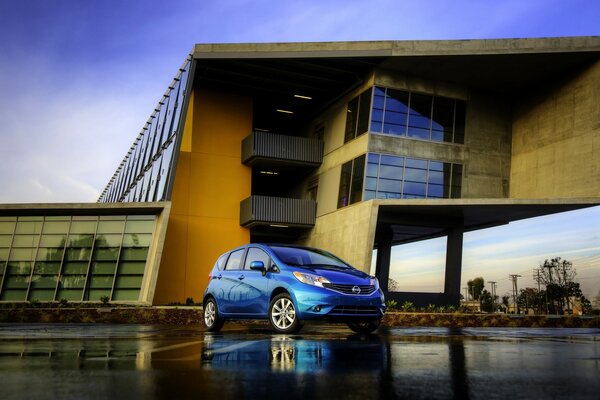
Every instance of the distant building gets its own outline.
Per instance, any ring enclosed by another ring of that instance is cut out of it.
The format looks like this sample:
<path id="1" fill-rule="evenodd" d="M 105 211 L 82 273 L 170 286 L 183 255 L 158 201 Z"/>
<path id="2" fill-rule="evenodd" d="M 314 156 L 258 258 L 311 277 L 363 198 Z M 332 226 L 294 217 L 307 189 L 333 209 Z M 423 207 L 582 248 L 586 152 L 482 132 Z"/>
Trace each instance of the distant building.
<path id="1" fill-rule="evenodd" d="M 448 237 L 444 293 L 389 293 L 387 297 L 416 304 L 459 304 L 463 233 L 526 218 L 600 205 L 600 37 L 566 38 L 445 41 L 399 41 L 319 43 L 196 44 L 124 158 L 96 204 L 0 205 L 0 301 L 50 300 L 96 301 L 105 296 L 114 301 L 154 304 L 201 299 L 208 273 L 219 254 L 247 242 L 291 242 L 327 249 L 367 272 L 377 248 L 376 271 L 383 288 L 387 289 L 392 246 L 437 237 Z"/>

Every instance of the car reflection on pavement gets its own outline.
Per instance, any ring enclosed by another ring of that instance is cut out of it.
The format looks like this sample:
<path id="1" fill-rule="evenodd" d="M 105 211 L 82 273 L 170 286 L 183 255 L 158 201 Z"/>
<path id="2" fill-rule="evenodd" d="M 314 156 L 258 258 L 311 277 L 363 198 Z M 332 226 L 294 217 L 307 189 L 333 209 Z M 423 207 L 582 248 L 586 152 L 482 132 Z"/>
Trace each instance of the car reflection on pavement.
<path id="1" fill-rule="evenodd" d="M 301 336 L 275 336 L 271 338 L 233 342 L 222 338 L 212 338 L 208 335 L 205 339 L 205 348 L 202 353 L 203 366 L 208 369 L 232 369 L 238 371 L 242 370 L 282 372 L 311 373 L 343 371 L 368 371 L 372 373 L 379 373 L 387 368 L 388 360 L 389 344 L 374 335 L 351 335 L 343 339 L 314 341 L 305 339 Z"/>

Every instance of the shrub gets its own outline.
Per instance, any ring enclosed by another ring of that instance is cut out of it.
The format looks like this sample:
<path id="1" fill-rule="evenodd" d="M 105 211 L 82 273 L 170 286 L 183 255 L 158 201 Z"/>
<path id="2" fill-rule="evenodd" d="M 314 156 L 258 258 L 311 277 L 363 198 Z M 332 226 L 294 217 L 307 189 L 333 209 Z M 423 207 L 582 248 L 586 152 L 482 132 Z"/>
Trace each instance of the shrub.
<path id="1" fill-rule="evenodd" d="M 398 307 L 398 303 L 394 300 L 388 300 L 386 303 L 387 309 L 390 311 L 396 310 Z"/>
<path id="2" fill-rule="evenodd" d="M 61 298 L 59 301 L 59 307 L 66 307 L 68 304 L 68 299 L 64 298 Z"/>
<path id="3" fill-rule="evenodd" d="M 409 301 L 405 301 L 402 305 L 401 309 L 406 312 L 410 312 L 414 311 L 414 305 L 413 303 Z"/>
<path id="4" fill-rule="evenodd" d="M 100 300 L 103 306 L 104 305 L 108 305 L 108 304 L 110 300 L 109 296 L 102 296 L 101 295 Z"/>
<path id="5" fill-rule="evenodd" d="M 192 297 L 188 297 L 187 299 L 186 297 L 185 305 L 188 306 L 193 306 L 195 303 Z"/>

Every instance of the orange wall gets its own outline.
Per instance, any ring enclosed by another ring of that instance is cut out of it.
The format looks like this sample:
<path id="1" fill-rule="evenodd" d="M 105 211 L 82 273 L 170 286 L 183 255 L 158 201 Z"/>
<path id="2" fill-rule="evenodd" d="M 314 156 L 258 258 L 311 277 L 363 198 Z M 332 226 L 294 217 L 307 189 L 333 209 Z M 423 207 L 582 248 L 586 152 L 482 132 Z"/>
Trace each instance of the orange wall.
<path id="1" fill-rule="evenodd" d="M 199 303 L 207 283 L 207 276 L 219 255 L 232 248 L 250 242 L 249 230 L 239 226 L 239 202 L 251 195 L 251 169 L 241 164 L 241 142 L 252 130 L 252 103 L 250 98 L 195 88 L 191 96 L 177 168 L 172 196 L 172 206 L 153 304 L 163 304 L 171 302 L 184 302 L 189 296 Z"/>

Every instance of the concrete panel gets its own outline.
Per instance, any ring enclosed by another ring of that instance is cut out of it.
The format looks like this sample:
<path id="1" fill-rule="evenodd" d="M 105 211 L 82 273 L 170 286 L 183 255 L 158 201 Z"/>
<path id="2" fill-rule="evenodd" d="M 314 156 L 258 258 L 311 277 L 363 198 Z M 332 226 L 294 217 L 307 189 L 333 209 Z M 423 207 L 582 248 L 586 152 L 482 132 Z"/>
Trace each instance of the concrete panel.
<path id="1" fill-rule="evenodd" d="M 600 195 L 600 146 L 598 145 L 600 133 L 600 61 L 592 65 L 563 77 L 541 89 L 533 90 L 517 104 L 513 125 L 512 162 L 511 173 L 510 196 L 516 198 L 591 197 Z"/>
<path id="2" fill-rule="evenodd" d="M 464 164 L 465 159 L 465 145 L 438 143 L 395 136 L 378 134 L 371 134 L 369 140 L 368 151 L 372 152 L 411 157 L 438 160 L 448 162 Z"/>
<path id="3" fill-rule="evenodd" d="M 356 268 L 369 273 L 374 243 L 378 208 L 373 201 L 367 201 L 349 206 L 317 218 L 316 223 L 309 236 L 302 244 L 324 249 L 333 253 L 345 260 Z"/>
<path id="4" fill-rule="evenodd" d="M 341 165 L 339 165 L 335 168 L 330 169 L 319 176 L 319 184 L 317 196 L 317 216 L 319 216 L 333 212 L 337 209 L 337 203 L 341 170 Z"/>

